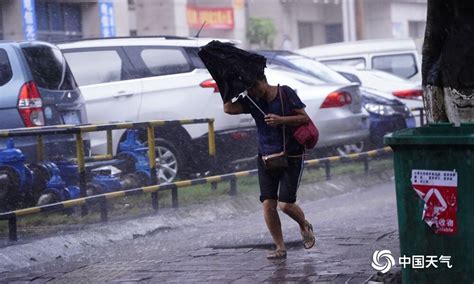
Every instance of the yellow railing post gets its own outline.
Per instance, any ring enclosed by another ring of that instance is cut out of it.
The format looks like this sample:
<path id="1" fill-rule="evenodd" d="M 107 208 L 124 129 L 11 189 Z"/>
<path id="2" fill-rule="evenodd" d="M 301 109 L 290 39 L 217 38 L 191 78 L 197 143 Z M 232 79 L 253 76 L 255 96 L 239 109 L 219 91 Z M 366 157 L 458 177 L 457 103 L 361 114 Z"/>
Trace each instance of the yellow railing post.
<path id="1" fill-rule="evenodd" d="M 152 185 L 157 185 L 158 183 L 157 179 L 156 160 L 155 139 L 154 131 L 154 127 L 149 123 L 147 126 L 148 153 L 149 159 L 150 170 L 151 180 Z M 154 191 L 151 195 L 152 199 L 152 205 L 155 210 L 159 209 L 158 208 L 158 193 Z"/>
<path id="2" fill-rule="evenodd" d="M 215 157 L 216 155 L 216 147 L 215 138 L 214 123 L 214 119 L 209 119 L 208 124 L 208 142 L 209 156 Z"/>
<path id="3" fill-rule="evenodd" d="M 112 130 L 110 129 L 106 131 L 107 147 L 107 156 L 108 154 L 111 158 L 113 155 L 113 147 Z"/>
<path id="4" fill-rule="evenodd" d="M 210 160 L 211 169 L 212 171 L 216 169 L 216 147 L 215 138 L 214 123 L 214 119 L 209 119 L 208 122 L 208 149 Z M 217 184 L 212 182 L 211 187 L 214 190 L 218 189 L 217 188 Z"/>
<path id="5" fill-rule="evenodd" d="M 76 134 L 76 151 L 78 170 L 79 176 L 79 180 L 80 196 L 82 197 L 86 197 L 87 193 L 86 184 L 86 179 L 84 151 L 84 146 L 83 139 L 82 130 L 78 130 L 80 131 Z M 86 216 L 88 212 L 87 207 L 86 205 L 82 206 L 82 216 Z"/>

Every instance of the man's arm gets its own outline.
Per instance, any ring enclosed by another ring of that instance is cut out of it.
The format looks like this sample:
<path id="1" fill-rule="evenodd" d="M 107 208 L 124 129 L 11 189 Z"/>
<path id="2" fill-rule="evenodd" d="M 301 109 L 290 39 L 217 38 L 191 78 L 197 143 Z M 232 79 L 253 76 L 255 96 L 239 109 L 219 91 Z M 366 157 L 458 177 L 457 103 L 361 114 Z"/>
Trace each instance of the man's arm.
<path id="1" fill-rule="evenodd" d="M 284 125 L 297 126 L 306 123 L 310 121 L 310 119 L 304 108 L 300 108 L 302 109 L 293 109 L 294 115 L 288 116 L 281 116 L 273 114 L 269 114 L 265 116 L 265 122 L 270 126 Z"/>
<path id="2" fill-rule="evenodd" d="M 237 101 L 233 103 L 231 102 L 224 103 L 224 112 L 228 114 L 235 115 L 240 114 L 244 112 L 242 104 L 239 102 Z"/>

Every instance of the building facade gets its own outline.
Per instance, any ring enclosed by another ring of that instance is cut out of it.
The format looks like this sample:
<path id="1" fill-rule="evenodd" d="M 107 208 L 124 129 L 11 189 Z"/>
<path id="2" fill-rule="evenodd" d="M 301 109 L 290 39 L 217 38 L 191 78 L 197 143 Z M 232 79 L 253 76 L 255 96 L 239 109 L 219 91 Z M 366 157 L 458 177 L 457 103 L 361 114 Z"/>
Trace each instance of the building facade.
<path id="1" fill-rule="evenodd" d="M 384 38 L 423 38 L 426 20 L 426 0 L 1 0 L 0 5 L 0 38 L 10 40 L 35 39 L 57 42 L 85 38 L 120 36 L 140 36 L 161 35 L 194 36 L 199 33 L 204 37 L 239 39 L 247 47 L 247 30 L 249 20 L 263 19 L 270 23 L 276 31 L 272 48 L 294 49 L 314 45 L 334 42 Z"/>
<path id="2" fill-rule="evenodd" d="M 248 0 L 249 11 L 250 17 L 265 18 L 271 19 L 277 28 L 278 32 L 274 48 L 283 48 L 287 47 L 298 48 L 327 43 L 371 39 L 394 38 L 422 38 L 425 32 L 427 0 L 281 0 L 277 1 L 265 0 Z"/>
<path id="3" fill-rule="evenodd" d="M 128 20 L 124 21 L 118 19 L 128 19 L 129 10 L 127 0 L 112 1 L 96 0 L 83 1 L 73 0 L 58 0 L 54 1 L 34 0 L 2 0 L 0 3 L 0 35 L 1 39 L 10 40 L 30 40 L 35 39 L 55 42 L 86 38 L 104 37 L 113 36 L 127 36 L 130 32 L 129 24 Z"/>
<path id="4" fill-rule="evenodd" d="M 245 41 L 246 33 L 246 19 L 245 0 L 153 0 L 132 0 L 130 10 L 132 22 L 130 25 L 134 27 L 132 35 L 165 35 L 188 36 L 196 36 L 201 29 L 200 35 L 207 37 L 220 38 L 231 38 Z"/>

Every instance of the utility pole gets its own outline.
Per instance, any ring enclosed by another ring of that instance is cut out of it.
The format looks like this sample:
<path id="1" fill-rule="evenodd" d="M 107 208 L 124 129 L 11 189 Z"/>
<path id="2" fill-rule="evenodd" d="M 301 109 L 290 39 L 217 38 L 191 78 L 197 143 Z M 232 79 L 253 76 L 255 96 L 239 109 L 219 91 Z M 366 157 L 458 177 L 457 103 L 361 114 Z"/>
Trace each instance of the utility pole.
<path id="1" fill-rule="evenodd" d="M 356 27 L 355 6 L 355 0 L 343 0 L 341 4 L 342 4 L 343 29 L 344 41 L 353 41 L 357 40 L 356 35 Z"/>
<path id="2" fill-rule="evenodd" d="M 355 11 L 356 17 L 356 40 L 363 40 L 364 38 L 364 17 L 365 19 L 364 10 L 364 0 L 356 0 L 356 13 Z"/>

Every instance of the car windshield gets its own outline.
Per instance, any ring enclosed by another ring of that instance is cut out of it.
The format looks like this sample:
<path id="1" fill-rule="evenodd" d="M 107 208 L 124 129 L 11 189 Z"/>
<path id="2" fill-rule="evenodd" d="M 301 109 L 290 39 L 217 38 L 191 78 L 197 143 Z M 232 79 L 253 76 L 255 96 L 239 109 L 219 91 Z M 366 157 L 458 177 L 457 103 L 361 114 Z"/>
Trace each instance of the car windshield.
<path id="1" fill-rule="evenodd" d="M 326 82 L 347 84 L 349 81 L 341 75 L 335 71 L 331 69 L 325 65 L 315 60 L 309 58 L 293 56 L 288 56 L 287 59 L 294 64 L 304 70 L 310 73 L 319 79 Z"/>
<path id="2" fill-rule="evenodd" d="M 22 48 L 23 53 L 30 68 L 33 78 L 38 86 L 38 87 L 51 90 L 71 90 L 75 88 L 75 83 L 74 78 L 66 63 L 66 62 L 60 50 L 46 45 L 39 45 L 37 46 L 27 46 Z"/>

